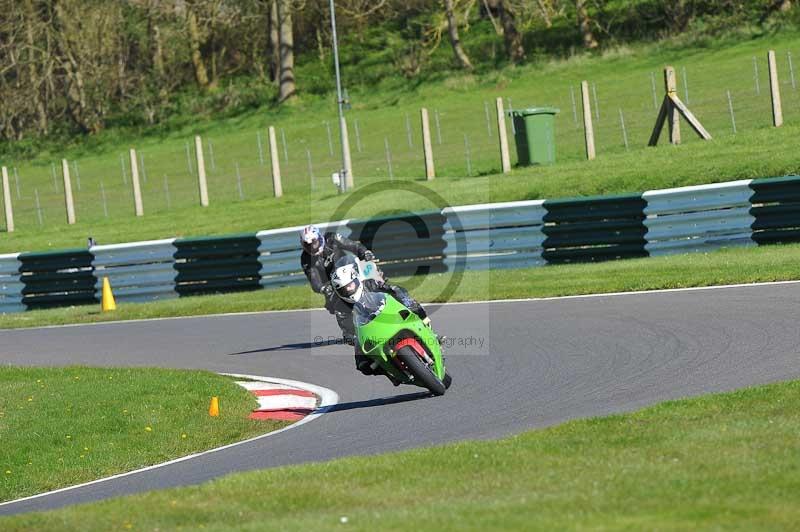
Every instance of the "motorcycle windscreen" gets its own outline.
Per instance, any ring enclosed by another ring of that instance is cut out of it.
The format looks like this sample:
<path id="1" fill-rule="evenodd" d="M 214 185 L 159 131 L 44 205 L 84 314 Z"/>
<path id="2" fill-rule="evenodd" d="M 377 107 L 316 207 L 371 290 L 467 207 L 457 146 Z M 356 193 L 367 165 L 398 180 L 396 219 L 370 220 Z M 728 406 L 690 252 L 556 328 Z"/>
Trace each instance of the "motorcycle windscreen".
<path id="1" fill-rule="evenodd" d="M 360 300 L 354 304 L 353 311 L 354 320 L 356 327 L 360 327 L 369 323 L 382 311 L 386 304 L 386 294 L 379 292 L 373 292 L 365 291 Z"/>

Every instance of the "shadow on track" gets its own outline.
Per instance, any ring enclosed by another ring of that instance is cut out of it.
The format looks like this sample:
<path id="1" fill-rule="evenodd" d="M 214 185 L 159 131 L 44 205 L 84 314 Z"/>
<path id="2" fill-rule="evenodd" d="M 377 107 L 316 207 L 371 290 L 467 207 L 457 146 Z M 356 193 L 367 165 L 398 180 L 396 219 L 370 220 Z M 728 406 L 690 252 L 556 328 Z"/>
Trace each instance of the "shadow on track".
<path id="1" fill-rule="evenodd" d="M 327 407 L 321 408 L 316 412 L 327 413 L 333 413 L 341 411 L 346 411 L 356 409 L 377 407 L 429 398 L 431 397 L 430 392 L 417 392 L 412 393 L 388 397 L 379 398 L 361 401 L 355 401 L 344 403 L 340 403 Z"/>
<path id="2" fill-rule="evenodd" d="M 227 356 L 249 355 L 250 354 L 266 353 L 280 351 L 287 351 L 311 349 L 322 346 L 323 344 L 316 342 L 302 342 L 300 343 L 286 344 L 279 346 L 270 347 L 231 353 L 227 354 Z"/>

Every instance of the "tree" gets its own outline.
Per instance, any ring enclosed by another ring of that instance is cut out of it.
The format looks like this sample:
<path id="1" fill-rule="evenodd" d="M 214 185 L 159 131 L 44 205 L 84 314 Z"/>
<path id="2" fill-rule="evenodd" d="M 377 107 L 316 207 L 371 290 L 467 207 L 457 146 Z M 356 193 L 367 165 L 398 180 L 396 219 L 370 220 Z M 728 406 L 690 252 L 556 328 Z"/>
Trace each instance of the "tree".
<path id="1" fill-rule="evenodd" d="M 758 21 L 763 24 L 772 14 L 776 12 L 780 12 L 784 13 L 789 11 L 793 8 L 793 4 L 791 0 L 773 0 L 767 7 L 762 15 Z"/>
<path id="2" fill-rule="evenodd" d="M 257 39 L 257 36 L 246 36 L 245 28 L 249 29 L 250 19 L 254 18 L 249 12 L 255 7 L 262 7 L 249 0 L 192 0 L 185 3 L 186 15 L 186 30 L 191 52 L 191 58 L 197 84 L 202 90 L 212 90 L 217 88 L 222 77 L 226 74 L 236 70 L 242 55 L 239 51 L 241 45 L 250 39 Z M 184 2 L 176 1 L 176 11 Z"/>
<path id="3" fill-rule="evenodd" d="M 76 1 L 54 2 L 54 15 L 51 29 L 55 45 L 56 65 L 62 74 L 60 91 L 66 98 L 66 111 L 79 130 L 86 133 L 96 133 L 104 127 L 105 118 L 110 109 L 110 102 L 114 100 L 119 85 L 116 79 L 118 66 L 113 59 L 119 57 L 119 47 L 123 45 L 114 29 L 119 26 L 120 4 L 99 2 L 86 6 Z"/>
<path id="4" fill-rule="evenodd" d="M 470 61 L 468 56 L 464 50 L 459 37 L 458 26 L 454 10 L 454 4 L 453 0 L 444 0 L 445 10 L 447 21 L 450 41 L 457 62 L 460 67 L 467 70 L 472 70 L 473 66 Z"/>
<path id="5" fill-rule="evenodd" d="M 500 19 L 503 26 L 505 44 L 506 50 L 510 60 L 516 64 L 524 60 L 526 56 L 522 41 L 522 36 L 516 26 L 514 14 L 510 7 L 504 1 L 499 1 L 500 13 Z"/>
<path id="6" fill-rule="evenodd" d="M 502 33 L 506 51 L 509 60 L 514 63 L 518 63 L 524 60 L 526 55 L 522 41 L 522 35 L 518 30 L 516 24 L 513 9 L 508 0 L 483 0 L 484 6 L 489 17 L 493 18 L 493 25 L 495 16 L 499 21 L 499 26 L 495 23 L 495 28 Z"/>
<path id="7" fill-rule="evenodd" d="M 552 28 L 552 23 L 553 11 L 554 11 L 552 3 L 550 0 L 537 0 L 537 6 L 539 15 L 544 23 L 546 28 Z"/>
<path id="8" fill-rule="evenodd" d="M 33 99 L 33 104 L 36 110 L 38 132 L 43 135 L 48 134 L 49 124 L 45 100 L 45 85 L 42 81 L 43 77 L 39 72 L 41 67 L 48 62 L 40 60 L 39 56 L 49 55 L 49 49 L 40 49 L 36 44 L 36 37 L 40 32 L 40 21 L 38 17 L 32 0 L 25 0 L 25 20 L 28 79 L 30 90 L 29 96 Z"/>
<path id="9" fill-rule="evenodd" d="M 194 74 L 197 85 L 204 90 L 208 88 L 209 84 L 209 79 L 204 57 L 201 52 L 202 37 L 201 36 L 197 18 L 196 7 L 194 3 L 187 3 L 186 10 L 186 15 L 187 33 L 189 41 L 191 53 L 191 59 L 194 70 Z"/>
<path id="10" fill-rule="evenodd" d="M 277 0 L 277 6 L 279 29 L 279 52 L 280 65 L 279 82 L 279 102 L 283 102 L 295 96 L 296 94 L 296 85 L 294 71 L 294 42 L 292 8 L 292 0 Z"/>
<path id="11" fill-rule="evenodd" d="M 264 92 L 282 102 L 297 94 L 295 58 L 308 58 L 324 72 L 301 86 L 310 91 L 330 91 L 330 14 L 325 0 L 0 0 L 0 142 L 47 135 L 59 138 L 100 131 L 109 123 L 134 126 L 158 124 L 173 116 L 204 112 L 238 112 L 265 104 Z M 358 62 L 365 67 L 364 85 L 375 82 L 390 69 L 411 78 L 428 73 L 432 65 L 441 65 L 435 52 L 446 38 L 453 50 L 453 68 L 469 71 L 477 57 L 468 55 L 461 39 L 477 4 L 479 16 L 491 21 L 501 53 L 512 63 L 525 60 L 524 33 L 546 51 L 563 52 L 564 40 L 555 35 L 567 20 L 587 49 L 597 48 L 602 35 L 619 42 L 655 35 L 675 34 L 694 26 L 697 31 L 781 17 L 783 11 L 796 11 L 797 0 L 759 0 L 745 3 L 728 0 L 645 0 L 634 2 L 605 2 L 598 0 L 471 0 L 335 0 L 345 69 Z M 0 152 L 23 150 L 34 144 L 0 143 Z"/>
<path id="12" fill-rule="evenodd" d="M 269 65 L 270 80 L 274 82 L 278 82 L 280 74 L 280 27 L 278 15 L 278 4 L 280 0 L 271 0 L 269 6 L 269 33 L 270 39 L 269 58 L 270 56 Z"/>
<path id="13" fill-rule="evenodd" d="M 592 21 L 588 13 L 586 5 L 586 0 L 576 0 L 576 9 L 579 28 L 581 33 L 584 47 L 591 50 L 598 48 L 599 44 L 594 35 L 592 29 Z"/>

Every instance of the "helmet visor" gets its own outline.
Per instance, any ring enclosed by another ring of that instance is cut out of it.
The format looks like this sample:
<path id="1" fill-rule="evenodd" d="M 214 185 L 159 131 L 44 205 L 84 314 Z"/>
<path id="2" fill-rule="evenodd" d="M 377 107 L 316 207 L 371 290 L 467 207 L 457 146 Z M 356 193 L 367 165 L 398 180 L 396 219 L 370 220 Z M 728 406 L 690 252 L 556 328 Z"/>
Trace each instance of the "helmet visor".
<path id="1" fill-rule="evenodd" d="M 338 289 L 339 293 L 342 297 L 351 298 L 355 294 L 358 289 L 360 285 L 359 279 L 353 279 L 351 282 L 343 286 Z"/>
<path id="2" fill-rule="evenodd" d="M 321 248 L 322 243 L 320 238 L 316 237 L 317 238 L 310 238 L 308 241 L 306 240 L 303 241 L 303 246 L 306 251 L 311 254 L 314 255 L 318 254 Z"/>

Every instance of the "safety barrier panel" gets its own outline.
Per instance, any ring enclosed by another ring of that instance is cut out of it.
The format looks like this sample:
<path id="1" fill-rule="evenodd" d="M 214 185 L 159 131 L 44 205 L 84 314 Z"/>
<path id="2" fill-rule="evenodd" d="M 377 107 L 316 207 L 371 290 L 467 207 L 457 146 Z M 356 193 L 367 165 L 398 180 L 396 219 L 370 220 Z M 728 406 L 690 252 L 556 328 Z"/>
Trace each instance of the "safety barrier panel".
<path id="1" fill-rule="evenodd" d="M 28 309 L 38 309 L 69 305 L 96 303 L 95 290 L 96 280 L 93 273 L 92 263 L 93 255 L 87 250 L 65 250 L 41 253 L 23 253 L 19 255 L 21 280 L 24 284 L 22 291 L 22 301 Z"/>
<path id="2" fill-rule="evenodd" d="M 543 245 L 544 249 L 543 256 L 548 263 L 586 262 L 625 258 L 642 257 L 647 255 L 644 236 L 647 230 L 643 223 L 645 202 L 640 195 L 547 201 L 543 204 L 547 211 L 543 232 L 548 236 Z"/>
<path id="3" fill-rule="evenodd" d="M 524 201 L 464 206 L 363 220 L 347 220 L 318 224 L 321 230 L 361 241 L 378 256 L 387 275 L 412 275 L 466 269 L 522 268 L 556 263 L 585 262 L 711 250 L 719 247 L 794 242 L 800 242 L 800 175 L 648 191 L 639 195 Z M 0 255 L 0 312 L 99 302 L 103 277 L 108 277 L 119 301 L 140 301 L 291 285 L 307 282 L 299 264 L 301 251 L 298 236 L 301 226 L 248 234 L 208 238 L 173 239 L 94 247 L 84 250 Z"/>
<path id="4" fill-rule="evenodd" d="M 120 244 L 95 246 L 89 249 L 94 258 L 92 262 L 95 272 L 95 294 L 99 300 L 102 292 L 102 277 L 108 277 L 114 291 L 115 299 L 121 302 L 141 302 L 178 297 L 175 280 L 177 273 L 174 265 L 177 248 L 174 244 L 175 239 Z"/>
<path id="5" fill-rule="evenodd" d="M 15 312 L 25 310 L 25 306 L 22 303 L 22 292 L 24 285 L 20 279 L 20 273 L 21 261 L 18 260 L 18 254 L 8 254 L 4 255 L 0 255 L 0 313 Z"/>
<path id="6" fill-rule="evenodd" d="M 537 200 L 444 208 L 442 212 L 446 219 L 444 262 L 450 270 L 462 268 L 473 269 L 517 268 L 544 265 L 542 245 L 546 237 L 543 230 L 546 211 L 541 200 Z"/>
<path id="7" fill-rule="evenodd" d="M 755 219 L 752 228 L 753 232 L 752 239 L 760 245 L 764 244 L 796 242 L 800 241 L 800 176 L 788 176 L 787 177 L 753 180 L 750 185 L 754 192 L 750 200 L 752 205 L 750 212 Z"/>
<path id="8" fill-rule="evenodd" d="M 647 206 L 644 211 L 647 216 L 644 222 L 648 230 L 646 249 L 651 256 L 673 253 L 707 251 L 718 247 L 736 245 L 754 245 L 751 228 L 755 218 L 750 214 L 750 199 L 753 194 L 750 179 L 719 184 L 650 191 L 643 194 Z"/>
<path id="9" fill-rule="evenodd" d="M 418 274 L 439 273 L 446 270 L 443 255 L 447 243 L 444 238 L 446 217 L 439 211 L 429 211 L 398 216 L 378 217 L 365 220 L 351 220 L 346 223 L 351 238 L 359 240 L 379 257 L 382 263 L 381 267 L 387 276 L 405 276 Z"/>
<path id="10" fill-rule="evenodd" d="M 293 228 L 261 231 L 256 235 L 260 242 L 258 247 L 260 268 L 260 285 L 264 287 L 283 286 L 306 282 L 306 278 L 302 273 L 300 263 L 300 256 L 301 248 L 299 244 L 298 236 L 302 226 Z"/>
<path id="11" fill-rule="evenodd" d="M 259 288 L 261 263 L 259 261 L 259 248 L 260 240 L 254 235 L 240 235 L 227 237 L 178 239 L 173 243 L 177 249 L 175 253 L 175 267 L 177 274 L 175 281 L 177 293 L 181 296 L 247 290 Z"/>

